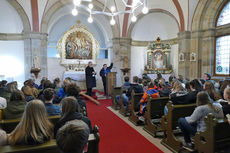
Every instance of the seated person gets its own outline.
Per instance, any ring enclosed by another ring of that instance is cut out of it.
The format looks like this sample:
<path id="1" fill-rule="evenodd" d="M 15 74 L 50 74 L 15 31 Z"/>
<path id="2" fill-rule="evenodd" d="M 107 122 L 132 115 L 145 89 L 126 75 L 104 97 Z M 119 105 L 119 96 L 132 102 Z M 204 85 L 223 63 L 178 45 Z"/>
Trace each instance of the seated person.
<path id="1" fill-rule="evenodd" d="M 226 88 L 225 87 L 224 94 L 224 99 L 229 103 L 227 105 L 223 105 L 222 107 L 224 115 L 227 116 L 225 115 L 230 114 L 230 87 Z"/>
<path id="2" fill-rule="evenodd" d="M 196 97 L 198 93 L 199 92 L 203 90 L 202 87 L 202 86 L 198 80 L 197 79 L 193 79 L 195 80 L 190 81 L 190 89 L 191 91 L 187 94 L 186 99 L 184 104 L 187 104 L 196 103 Z"/>
<path id="3" fill-rule="evenodd" d="M 18 91 L 14 91 L 11 95 L 10 100 L 7 104 L 7 106 L 3 111 L 3 119 L 12 119 L 21 118 L 25 109 L 27 101 L 26 103 L 23 93 L 21 91 L 17 90 Z"/>
<path id="4" fill-rule="evenodd" d="M 80 92 L 80 88 L 74 83 L 70 83 L 72 84 L 68 84 L 68 86 L 66 88 L 66 92 L 67 96 L 72 96 L 76 98 L 78 103 L 79 104 L 81 108 L 81 112 L 82 112 L 84 116 L 87 116 L 87 108 L 85 100 L 82 98 L 81 97 L 79 94 Z"/>
<path id="5" fill-rule="evenodd" d="M 42 77 L 42 81 L 41 79 L 40 84 L 38 88 L 39 89 L 41 89 L 39 90 L 43 89 L 44 85 L 43 87 L 45 81 L 48 80 L 46 77 Z"/>
<path id="6" fill-rule="evenodd" d="M 8 136 L 8 141 L 10 145 L 35 145 L 44 143 L 50 140 L 53 134 L 53 126 L 48 120 L 45 107 L 42 101 L 38 100 L 32 100 L 31 102 L 27 103 L 27 105 L 21 120 L 17 126 Z"/>
<path id="7" fill-rule="evenodd" d="M 27 86 L 23 86 L 22 89 L 21 89 L 24 94 L 26 102 L 27 101 L 28 102 L 35 99 L 34 95 L 33 94 L 32 90 L 29 86 L 25 85 Z"/>
<path id="8" fill-rule="evenodd" d="M 59 88 L 61 89 L 59 90 L 57 95 L 58 95 L 60 99 L 62 99 L 67 96 L 67 95 L 66 91 L 67 92 L 66 90 L 68 85 L 71 83 L 69 79 L 65 79 L 63 82 L 63 87 Z"/>
<path id="9" fill-rule="evenodd" d="M 61 118 L 56 124 L 54 128 L 54 136 L 56 136 L 58 129 L 62 127 L 66 122 L 70 121 L 75 120 L 75 119 L 84 121 L 88 126 L 88 127 L 90 130 L 91 133 L 92 131 L 91 122 L 89 118 L 83 115 L 82 114 L 80 111 L 80 107 L 78 103 L 77 102 L 76 98 L 72 97 L 65 97 L 61 102 L 61 108 L 62 106 L 61 112 L 62 110 Z"/>
<path id="10" fill-rule="evenodd" d="M 125 93 L 122 94 L 122 99 L 123 103 L 126 108 L 127 112 L 128 110 L 128 105 L 131 98 L 131 94 L 133 90 L 135 93 L 143 93 L 143 89 L 141 85 L 138 84 L 138 78 L 139 77 L 135 76 L 133 78 L 133 82 L 134 83 L 130 84 L 130 86 Z M 118 102 L 120 96 L 118 94 L 116 97 L 116 101 Z"/>
<path id="11" fill-rule="evenodd" d="M 67 122 L 63 127 L 62 127 L 59 129 L 57 135 L 56 140 L 58 148 L 64 153 L 82 153 L 87 152 L 88 146 L 89 130 L 87 126 L 83 121 L 79 120 L 75 120 Z"/>
<path id="12" fill-rule="evenodd" d="M 55 78 L 53 82 L 53 83 L 55 86 L 55 92 L 58 93 L 58 92 L 61 88 L 61 82 L 60 78 Z"/>
<path id="13" fill-rule="evenodd" d="M 221 96 L 216 90 L 213 83 L 210 81 L 206 81 L 203 86 L 204 91 L 205 91 L 209 94 L 210 98 L 214 101 L 216 101 L 222 98 Z"/>
<path id="14" fill-rule="evenodd" d="M 0 98 L 0 109 L 5 109 L 7 106 L 7 102 L 5 98 L 1 97 Z"/>
<path id="15" fill-rule="evenodd" d="M 158 86 L 159 86 L 158 89 L 158 90 L 160 97 L 169 97 L 169 95 L 171 92 L 171 91 L 165 83 L 163 79 L 160 79 Z"/>
<path id="16" fill-rule="evenodd" d="M 38 98 L 44 102 L 45 102 L 43 93 L 45 89 L 50 88 L 54 89 L 54 84 L 51 84 L 53 83 L 49 80 L 45 80 L 47 81 L 44 81 L 43 86 L 43 90 L 41 91 L 40 92 L 38 96 Z M 54 96 L 53 101 L 54 104 L 59 104 L 61 100 L 58 95 L 54 92 Z"/>
<path id="17" fill-rule="evenodd" d="M 183 86 L 181 82 L 177 81 L 174 83 L 173 89 L 172 87 L 172 92 L 169 96 L 170 99 L 174 105 L 179 104 L 186 104 L 186 96 L 188 93 L 184 87 Z"/>
<path id="18" fill-rule="evenodd" d="M 151 96 L 153 98 L 157 98 L 159 97 L 159 93 L 158 92 L 154 87 L 153 83 L 150 82 L 148 86 L 149 87 L 148 90 L 145 91 L 139 103 L 140 107 L 140 112 L 139 112 L 140 114 L 138 115 L 143 116 L 147 105 L 147 100 L 148 96 Z"/>
<path id="19" fill-rule="evenodd" d="M 48 88 L 44 90 L 43 93 L 43 97 L 45 102 L 46 112 L 47 110 L 47 115 L 50 116 L 59 115 L 61 113 L 60 108 L 60 106 L 58 105 L 54 105 L 53 102 L 54 94 L 54 90 L 50 88 Z"/>
<path id="20" fill-rule="evenodd" d="M 131 86 L 131 83 L 129 82 L 129 78 L 127 75 L 124 79 L 125 82 L 124 83 L 122 86 L 122 89 L 120 90 L 123 90 L 122 98 L 123 102 L 127 104 L 129 100 L 127 96 L 126 95 L 127 92 Z M 116 101 L 119 105 L 119 101 L 120 95 L 116 95 Z"/>
<path id="21" fill-rule="evenodd" d="M 211 81 L 215 86 L 215 81 L 213 80 L 211 80 L 211 76 L 212 78 L 211 74 L 207 73 L 204 73 L 203 78 L 205 81 L 206 82 L 207 81 Z"/>
<path id="22" fill-rule="evenodd" d="M 197 131 L 203 131 L 206 129 L 206 125 L 204 121 L 204 117 L 211 113 L 213 114 L 215 118 L 219 119 L 224 117 L 223 112 L 221 108 L 216 106 L 212 104 L 209 96 L 207 92 L 203 91 L 198 93 L 197 98 L 196 104 L 197 106 L 192 115 L 184 118 L 179 118 L 178 123 L 179 126 L 184 135 L 184 139 L 187 146 L 192 147 L 190 136 L 194 136 L 195 135 Z"/>
<path id="23" fill-rule="evenodd" d="M 10 101 L 10 97 L 12 93 L 13 92 L 18 90 L 16 86 L 13 82 L 9 82 L 11 83 L 8 83 L 4 89 L 0 92 L 0 97 L 2 97 L 6 99 L 8 103 Z"/>
<path id="24" fill-rule="evenodd" d="M 29 86 L 30 87 L 35 98 L 38 98 L 39 92 L 37 88 L 34 86 L 36 86 L 33 80 L 32 79 L 28 79 L 30 80 L 26 80 L 24 83 L 24 86 Z"/>

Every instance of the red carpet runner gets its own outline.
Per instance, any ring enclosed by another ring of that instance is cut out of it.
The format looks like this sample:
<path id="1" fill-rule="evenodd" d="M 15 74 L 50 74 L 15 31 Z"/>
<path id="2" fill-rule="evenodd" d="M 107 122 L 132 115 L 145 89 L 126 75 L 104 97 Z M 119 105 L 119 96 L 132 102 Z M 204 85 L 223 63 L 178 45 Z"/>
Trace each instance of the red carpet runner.
<path id="1" fill-rule="evenodd" d="M 99 153 L 162 153 L 162 151 L 160 150 L 140 134 L 126 123 L 107 108 L 105 108 L 111 105 L 111 100 L 102 100 L 100 101 L 101 105 L 98 106 L 90 102 L 87 102 L 88 115 L 91 120 L 92 124 L 92 126 L 96 124 L 99 128 L 100 136 L 100 140 Z"/>

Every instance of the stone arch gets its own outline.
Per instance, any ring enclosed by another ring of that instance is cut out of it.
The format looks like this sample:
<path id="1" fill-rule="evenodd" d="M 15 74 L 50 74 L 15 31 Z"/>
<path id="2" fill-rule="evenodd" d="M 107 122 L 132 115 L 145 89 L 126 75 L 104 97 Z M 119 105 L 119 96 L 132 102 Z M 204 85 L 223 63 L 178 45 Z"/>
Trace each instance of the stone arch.
<path id="1" fill-rule="evenodd" d="M 148 14 L 139 14 L 137 17 L 137 21 L 135 23 L 131 23 L 129 26 L 127 36 L 129 38 L 131 38 L 131 34 L 134 27 L 136 23 L 138 23 L 139 20 L 145 16 L 151 13 L 163 13 L 173 18 L 176 22 L 178 26 L 178 31 L 180 30 L 180 26 L 178 21 L 175 16 L 168 11 L 163 9 L 150 9 Z"/>
<path id="2" fill-rule="evenodd" d="M 47 33 L 48 27 L 48 25 L 49 21 L 56 11 L 57 11 L 65 5 L 70 4 L 73 2 L 70 0 L 66 0 L 68 1 L 57 1 L 53 6 L 48 9 L 50 10 L 45 10 L 45 14 L 42 19 L 41 26 L 41 32 L 43 33 Z M 119 26 L 117 23 L 115 26 L 111 26 L 112 31 L 113 35 L 113 37 L 119 37 Z M 94 5 L 96 9 L 97 8 L 103 9 L 103 5 L 99 2 L 98 1 L 94 1 Z M 109 19 L 107 16 L 108 21 L 109 23 Z"/>
<path id="3" fill-rule="evenodd" d="M 15 8 L 15 9 L 19 15 L 21 19 L 23 24 L 23 28 L 24 32 L 29 32 L 31 31 L 31 27 L 28 16 L 27 15 L 22 7 L 17 1 L 7 0 L 12 7 Z"/>
<path id="4" fill-rule="evenodd" d="M 196 31 L 200 30 L 209 29 L 215 28 L 216 20 L 218 16 L 219 12 L 222 9 L 223 5 L 229 0 L 217 0 L 219 1 L 202 0 L 202 1 L 200 0 L 197 7 L 195 11 L 195 13 L 192 20 L 192 31 Z"/>

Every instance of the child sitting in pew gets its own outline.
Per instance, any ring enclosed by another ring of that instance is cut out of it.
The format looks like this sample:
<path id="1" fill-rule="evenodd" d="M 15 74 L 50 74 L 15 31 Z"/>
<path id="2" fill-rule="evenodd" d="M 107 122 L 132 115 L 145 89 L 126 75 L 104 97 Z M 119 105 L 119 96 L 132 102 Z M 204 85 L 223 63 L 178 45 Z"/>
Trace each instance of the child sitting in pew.
<path id="1" fill-rule="evenodd" d="M 81 109 L 79 104 L 78 103 L 76 98 L 72 97 L 67 97 L 63 99 L 62 98 L 61 105 L 61 111 L 62 111 L 60 120 L 57 122 L 54 128 L 54 136 L 56 136 L 58 130 L 69 121 L 76 120 L 81 120 L 85 122 L 90 130 L 90 132 L 92 132 L 92 128 L 90 119 L 82 114 L 80 110 Z"/>
<path id="2" fill-rule="evenodd" d="M 43 102 L 39 100 L 33 100 L 28 103 L 27 102 L 26 108 L 22 117 L 21 120 L 17 126 L 8 136 L 8 143 L 11 145 L 35 145 L 44 143 L 48 141 L 52 138 L 53 132 L 53 126 L 50 122 L 47 117 L 46 110 Z"/>
<path id="3" fill-rule="evenodd" d="M 57 137 L 56 139 L 57 145 L 63 153 L 82 153 L 87 152 L 88 146 L 88 142 L 89 134 L 90 134 L 88 126 L 82 121 L 80 120 L 74 120 L 67 122 L 65 125 L 58 130 Z"/>
<path id="4" fill-rule="evenodd" d="M 10 97 L 10 101 L 7 103 L 7 107 L 3 110 L 3 119 L 14 119 L 21 118 L 25 109 L 27 101 L 26 103 L 24 96 L 24 95 L 21 91 L 17 90 L 13 92 L 12 93 Z"/>
<path id="5" fill-rule="evenodd" d="M 151 81 L 148 86 L 148 90 L 145 91 L 139 103 L 140 107 L 140 109 L 139 116 L 143 116 L 145 111 L 146 111 L 147 101 L 148 96 L 150 96 L 152 98 L 156 98 L 160 97 L 159 94 L 159 93 L 156 89 L 156 88 Z M 142 119 L 143 118 L 139 119 L 142 120 Z"/>
<path id="6" fill-rule="evenodd" d="M 43 93 L 43 98 L 45 102 L 46 112 L 47 110 L 47 115 L 50 116 L 59 115 L 61 113 L 60 108 L 60 106 L 58 105 L 54 105 L 53 103 L 54 93 L 54 89 L 50 88 L 48 88 L 44 90 Z"/>
<path id="7" fill-rule="evenodd" d="M 223 112 L 221 108 L 216 105 L 211 104 L 211 100 L 207 92 L 203 91 L 202 91 L 197 94 L 197 98 L 196 103 L 197 106 L 192 115 L 184 118 L 179 118 L 178 123 L 179 127 L 183 133 L 184 135 L 185 145 L 192 148 L 191 139 L 190 137 L 195 135 L 197 131 L 203 131 L 206 129 L 206 125 L 204 121 L 204 117 L 211 113 L 213 114 L 215 118 L 219 119 L 224 118 Z"/>

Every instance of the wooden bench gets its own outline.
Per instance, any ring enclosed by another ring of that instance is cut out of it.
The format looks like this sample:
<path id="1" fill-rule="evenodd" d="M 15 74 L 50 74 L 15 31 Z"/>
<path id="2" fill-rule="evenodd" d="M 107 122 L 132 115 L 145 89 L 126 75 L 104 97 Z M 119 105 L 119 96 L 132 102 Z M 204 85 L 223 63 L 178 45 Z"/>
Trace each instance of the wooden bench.
<path id="1" fill-rule="evenodd" d="M 0 108 L 0 122 L 2 119 L 2 110 Z"/>
<path id="2" fill-rule="evenodd" d="M 147 110 L 145 113 L 145 120 L 146 124 L 143 129 L 153 136 L 156 137 L 156 133 L 163 130 L 162 129 L 161 126 L 158 124 L 153 123 L 152 120 L 153 119 L 161 118 L 164 114 L 164 110 L 165 106 L 168 102 L 169 101 L 169 97 L 152 98 L 149 96 L 148 95 Z"/>
<path id="3" fill-rule="evenodd" d="M 21 118 L 17 119 L 1 120 L 0 123 L 0 127 L 8 133 L 12 132 L 18 124 L 20 122 Z M 57 115 L 53 116 L 49 116 L 48 118 L 53 125 L 55 125 L 59 120 L 61 116 L 60 115 Z"/>
<path id="4" fill-rule="evenodd" d="M 223 149 L 227 147 L 229 147 L 230 149 L 230 126 L 227 120 L 226 119 L 218 120 L 214 118 L 212 114 L 207 115 L 204 120 L 206 124 L 206 130 L 201 132 L 197 132 L 194 138 L 193 137 L 193 141 L 195 144 L 195 149 L 200 153 L 210 153 L 219 152 Z"/>
<path id="5" fill-rule="evenodd" d="M 129 107 L 130 114 L 129 119 L 133 124 L 137 125 L 137 121 L 139 120 L 137 115 L 136 112 L 139 112 L 139 108 L 138 105 L 143 95 L 143 93 L 135 93 L 134 90 L 131 94 L 131 98 L 130 103 L 128 109 Z"/>
<path id="6" fill-rule="evenodd" d="M 117 110 L 118 106 L 119 106 L 116 101 L 116 96 L 121 94 L 121 87 L 113 87 L 112 90 L 113 88 L 112 93 L 112 108 L 115 110 Z"/>
<path id="7" fill-rule="evenodd" d="M 181 116 L 182 117 L 190 116 L 193 112 L 196 106 L 196 104 L 177 105 L 173 105 L 172 102 L 167 103 L 168 113 L 169 114 L 162 116 L 161 123 L 162 129 L 164 133 L 164 137 L 161 142 L 161 143 L 169 149 L 174 152 L 178 152 L 182 147 L 182 142 L 175 136 L 174 131 L 178 125 L 178 120 Z"/>
<path id="8" fill-rule="evenodd" d="M 51 139 L 50 141 L 43 144 L 37 145 L 20 145 L 11 146 L 9 145 L 0 147 L 0 152 L 3 153 L 61 153 L 61 152 L 58 148 L 56 144 L 56 140 L 55 139 Z M 98 131 L 98 127 L 96 125 L 94 128 L 94 133 L 92 134 L 90 134 L 88 141 L 88 149 L 87 153 L 99 153 L 99 146 L 100 136 Z"/>

